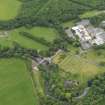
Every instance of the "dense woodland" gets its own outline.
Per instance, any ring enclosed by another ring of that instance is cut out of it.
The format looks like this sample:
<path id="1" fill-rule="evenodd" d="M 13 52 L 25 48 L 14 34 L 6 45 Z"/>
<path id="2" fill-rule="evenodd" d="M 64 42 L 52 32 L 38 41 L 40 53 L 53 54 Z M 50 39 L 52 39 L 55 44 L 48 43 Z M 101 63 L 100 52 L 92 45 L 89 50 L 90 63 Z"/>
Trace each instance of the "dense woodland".
<path id="1" fill-rule="evenodd" d="M 42 0 L 20 0 L 22 3 L 22 7 L 20 9 L 18 14 L 15 19 L 14 19 L 7 21 L 0 21 L 0 29 L 11 29 L 23 26 L 36 26 L 34 25 L 48 26 L 52 27 L 54 23 L 61 23 L 65 21 L 75 19 L 79 19 L 78 15 L 87 11 L 96 9 L 99 10 L 103 10 L 104 8 L 105 0 L 101 0 L 101 1 L 96 0 L 92 1 L 90 0 L 90 2 L 86 0 L 85 1 L 83 0 L 80 1 L 76 0 Z"/>
<path id="2" fill-rule="evenodd" d="M 94 78 L 92 86 L 90 91 L 88 95 L 87 94 L 87 98 L 86 96 L 79 104 L 76 105 L 104 105 L 105 103 L 105 74 L 99 76 L 97 76 Z"/>

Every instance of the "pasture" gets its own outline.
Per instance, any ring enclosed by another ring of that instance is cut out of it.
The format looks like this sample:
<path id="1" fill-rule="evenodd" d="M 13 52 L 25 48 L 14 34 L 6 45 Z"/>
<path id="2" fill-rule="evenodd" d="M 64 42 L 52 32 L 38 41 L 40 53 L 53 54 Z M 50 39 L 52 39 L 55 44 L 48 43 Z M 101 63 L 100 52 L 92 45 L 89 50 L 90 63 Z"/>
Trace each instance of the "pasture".
<path id="1" fill-rule="evenodd" d="M 8 20 L 14 18 L 18 13 L 19 9 L 21 5 L 21 1 L 20 3 L 19 0 L 0 0 L 0 20 Z"/>
<path id="2" fill-rule="evenodd" d="M 36 50 L 40 51 L 44 50 L 42 51 L 48 50 L 48 46 L 44 45 L 43 44 L 39 42 L 23 36 L 19 33 L 22 32 L 26 32 L 32 35 L 33 37 L 42 38 L 51 43 L 58 37 L 59 37 L 59 34 L 55 29 L 51 28 L 42 27 L 26 28 L 23 27 L 9 31 L 7 36 L 6 37 L 4 36 L 5 37 L 0 37 L 0 46 L 3 47 L 11 47 L 13 46 L 13 42 L 15 42 L 26 48 L 36 49 Z"/>
<path id="3" fill-rule="evenodd" d="M 37 104 L 36 98 L 33 90 L 33 87 L 30 75 L 28 69 L 27 71 L 27 67 L 25 61 L 23 60 L 12 58 L 8 59 L 0 59 L 0 105 L 33 105 Z"/>
<path id="4" fill-rule="evenodd" d="M 41 38 L 43 38 L 49 42 L 53 42 L 53 40 L 57 38 L 58 36 L 59 38 L 59 34 L 56 30 L 56 29 L 45 27 L 35 27 L 30 29 L 24 28 L 19 29 L 25 32 L 27 32 L 31 34 L 36 37 Z"/>
<path id="5" fill-rule="evenodd" d="M 47 46 L 45 46 L 40 43 L 34 41 L 28 38 L 24 37 L 19 34 L 20 30 L 16 29 L 18 30 L 12 30 L 14 31 L 10 32 L 10 35 L 8 39 L 9 40 L 12 42 L 14 42 L 14 41 L 21 45 L 22 46 L 26 48 L 28 48 L 40 50 L 47 50 Z"/>
<path id="6" fill-rule="evenodd" d="M 105 61 L 104 57 L 103 56 L 99 56 L 92 50 L 90 50 L 85 53 L 85 52 L 82 54 L 78 55 L 76 54 L 76 50 L 73 51 L 72 49 L 72 52 L 68 52 L 66 55 L 66 57 L 64 57 L 64 59 L 60 59 L 61 58 L 63 57 L 60 57 L 61 54 L 59 54 L 56 58 L 55 57 L 53 61 L 58 64 L 61 69 L 65 72 L 70 72 L 72 75 L 72 79 L 74 79 L 79 80 L 82 85 L 82 83 L 84 84 L 90 79 L 94 77 L 94 76 L 99 74 L 105 72 L 105 68 L 104 67 L 100 67 L 99 64 L 101 61 Z M 60 60 L 59 62 L 59 58 Z"/>
<path id="7" fill-rule="evenodd" d="M 18 28 L 20 29 L 11 30 L 13 31 L 8 32 L 8 37 L 1 37 L 0 39 L 0 43 L 1 47 L 12 47 L 14 42 L 15 42 L 26 48 L 28 48 L 35 49 L 41 51 L 42 50 L 46 50 L 49 48 L 47 46 L 43 45 L 40 43 L 32 40 L 28 38 L 22 36 L 22 34 L 21 36 L 19 32 L 22 31 L 22 28 Z M 23 30 L 24 32 L 24 29 Z"/>
<path id="8" fill-rule="evenodd" d="M 105 10 L 100 11 L 96 10 L 92 10 L 94 11 L 88 11 L 80 15 L 80 16 L 81 19 L 85 18 L 89 18 L 99 15 L 103 13 L 105 13 Z"/>

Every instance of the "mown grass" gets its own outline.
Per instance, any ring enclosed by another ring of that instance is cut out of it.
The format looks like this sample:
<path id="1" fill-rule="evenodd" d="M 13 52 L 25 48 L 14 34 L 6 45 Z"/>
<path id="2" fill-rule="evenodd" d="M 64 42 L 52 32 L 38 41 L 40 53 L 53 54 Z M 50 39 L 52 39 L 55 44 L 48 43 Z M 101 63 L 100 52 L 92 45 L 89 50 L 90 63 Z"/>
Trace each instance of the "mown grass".
<path id="1" fill-rule="evenodd" d="M 28 38 L 24 37 L 18 33 L 21 31 L 17 30 L 15 30 L 11 32 L 9 38 L 7 39 L 13 42 L 14 41 L 21 45 L 22 46 L 26 48 L 28 48 L 40 50 L 47 50 L 48 47 L 44 45 L 43 45 L 40 43 L 34 41 Z"/>
<path id="2" fill-rule="evenodd" d="M 21 5 L 21 4 L 22 3 L 17 0 L 0 0 L 0 20 L 8 20 L 14 18 L 18 13 L 18 11 Z"/>
<path id="3" fill-rule="evenodd" d="M 32 74 L 33 72 L 33 81 L 35 85 L 35 88 L 37 92 L 38 97 L 39 96 L 43 96 L 44 97 L 45 96 L 44 91 L 44 81 L 42 80 L 41 73 L 38 69 L 38 72 L 37 70 L 33 70 Z M 40 99 L 39 98 L 39 100 L 40 100 Z"/>
<path id="4" fill-rule="evenodd" d="M 70 49 L 70 52 L 66 54 L 66 56 L 63 60 L 61 59 L 62 60 L 58 62 L 56 58 L 55 58 L 54 62 L 56 63 L 57 62 L 59 66 L 59 67 L 63 69 L 63 71 L 68 72 L 70 72 L 72 75 L 72 79 L 74 79 L 79 80 L 82 85 L 82 83 L 84 84 L 90 79 L 94 77 L 94 76 L 99 74 L 105 72 L 105 68 L 98 65 L 101 61 L 105 61 L 104 57 L 102 56 L 98 56 L 94 50 L 90 50 L 85 53 L 81 54 L 82 55 L 77 55 L 76 52 L 75 48 L 72 52 Z"/>
<path id="5" fill-rule="evenodd" d="M 68 21 L 63 23 L 62 25 L 65 29 L 67 27 L 72 28 L 75 24 L 75 20 L 71 20 L 73 21 Z"/>
<path id="6" fill-rule="evenodd" d="M 26 48 L 36 49 L 36 50 L 40 51 L 44 51 L 48 50 L 48 46 L 44 45 L 41 43 L 37 41 L 35 41 L 26 37 L 23 36 L 19 33 L 22 32 L 27 32 L 31 34 L 33 36 L 38 38 L 42 38 L 51 43 L 58 37 L 59 37 L 59 33 L 54 29 L 52 28 L 40 27 L 36 27 L 29 29 L 31 28 L 26 28 L 22 27 L 22 28 L 15 29 L 8 32 L 8 36 L 5 37 L 5 34 L 4 37 L 0 37 L 0 45 L 3 47 L 11 47 L 13 46 L 13 42 L 15 42 Z"/>
<path id="7" fill-rule="evenodd" d="M 33 87 L 30 75 L 28 70 L 27 69 L 25 61 L 23 60 L 12 58 L 10 59 L 0 59 L 0 105 L 37 105 L 37 101 L 34 94 Z"/>
<path id="8" fill-rule="evenodd" d="M 94 10 L 92 11 L 88 11 L 83 14 L 80 15 L 80 17 L 81 19 L 86 18 L 90 18 L 98 15 L 102 13 L 105 13 L 105 11 L 104 10 L 100 11 L 98 10 Z"/>
<path id="9" fill-rule="evenodd" d="M 0 43 L 1 47 L 12 47 L 14 42 L 18 43 L 19 44 L 23 47 L 28 48 L 35 49 L 39 51 L 43 51 L 42 50 L 44 51 L 48 49 L 48 47 L 44 45 L 43 45 L 40 43 L 32 40 L 21 35 L 20 34 L 19 32 L 23 30 L 20 28 L 21 29 L 16 29 L 9 32 L 8 33 L 8 37 L 3 36 L 5 37 L 0 37 Z"/>
<path id="10" fill-rule="evenodd" d="M 46 27 L 35 27 L 30 29 L 22 28 L 20 30 L 30 33 L 34 36 L 39 38 L 43 38 L 49 42 L 51 42 L 58 37 L 59 37 L 59 34 L 55 29 Z"/>

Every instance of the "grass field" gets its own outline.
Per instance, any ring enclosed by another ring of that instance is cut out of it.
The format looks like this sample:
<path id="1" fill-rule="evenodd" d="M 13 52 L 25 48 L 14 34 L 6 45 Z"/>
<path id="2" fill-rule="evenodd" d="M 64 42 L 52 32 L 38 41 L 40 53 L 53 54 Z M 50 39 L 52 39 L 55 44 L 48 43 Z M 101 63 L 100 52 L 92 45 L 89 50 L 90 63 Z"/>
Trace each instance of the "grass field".
<path id="1" fill-rule="evenodd" d="M 20 31 L 18 29 L 16 30 L 15 30 L 11 32 L 10 31 L 10 35 L 8 39 L 8 40 L 12 42 L 14 41 L 18 43 L 22 46 L 26 48 L 30 48 L 40 50 L 47 50 L 47 46 L 45 46 L 40 43 L 34 41 L 28 38 L 24 37 L 19 34 Z"/>
<path id="2" fill-rule="evenodd" d="M 40 51 L 43 50 L 43 51 L 48 50 L 48 47 L 47 46 L 42 44 L 39 42 L 37 42 L 33 40 L 28 38 L 21 35 L 20 34 L 19 32 L 27 32 L 31 34 L 36 37 L 41 38 L 43 38 L 49 42 L 50 42 L 52 43 L 54 39 L 57 39 L 55 38 L 59 37 L 59 33 L 54 29 L 53 28 L 39 27 L 35 27 L 31 29 L 28 29 L 23 27 L 18 29 L 12 30 L 9 32 L 8 33 L 8 37 L 0 37 L 0 45 L 4 47 L 11 47 L 13 44 L 13 42 L 16 42 L 22 46 L 26 48 L 28 48 L 35 49 Z"/>
<path id="3" fill-rule="evenodd" d="M 0 45 L 4 47 L 12 47 L 13 46 L 13 42 L 16 42 L 22 46 L 26 48 L 28 48 L 40 50 L 46 50 L 49 48 L 47 46 L 43 45 L 40 43 L 34 41 L 28 38 L 24 37 L 19 34 L 20 30 L 21 29 L 15 29 L 17 30 L 13 30 L 8 33 L 8 37 L 0 37 Z"/>
<path id="4" fill-rule="evenodd" d="M 8 20 L 14 18 L 18 13 L 19 7 L 20 9 L 21 3 L 17 0 L 0 0 L 0 20 Z"/>
<path id="5" fill-rule="evenodd" d="M 32 34 L 32 35 L 36 37 L 43 38 L 48 41 L 51 42 L 58 37 L 59 37 L 59 34 L 55 29 L 51 28 L 46 27 L 48 28 L 44 27 L 35 27 L 30 29 L 22 28 L 21 29 L 21 30 Z"/>
<path id="6" fill-rule="evenodd" d="M 33 89 L 31 78 L 27 69 L 25 61 L 23 60 L 12 58 L 10 59 L 1 59 L 0 62 L 0 105 L 37 105 L 37 103 Z"/>
<path id="7" fill-rule="evenodd" d="M 96 16 L 100 14 L 105 13 L 105 11 L 103 10 L 101 11 L 95 10 L 91 11 L 88 11 L 81 15 L 80 16 L 81 19 L 86 18 L 90 18 Z"/>
<path id="8" fill-rule="evenodd" d="M 68 21 L 63 23 L 62 25 L 64 28 L 68 27 L 72 28 L 75 24 L 75 20 L 71 20 L 73 21 Z"/>
<path id="9" fill-rule="evenodd" d="M 73 77 L 71 77 L 78 80 L 82 83 L 86 83 L 86 81 L 98 74 L 105 72 L 105 68 L 104 67 L 100 67 L 98 64 L 102 61 L 105 61 L 104 57 L 102 56 L 97 56 L 97 54 L 92 50 L 90 51 L 89 51 L 86 53 L 80 55 L 76 55 L 75 52 L 75 51 L 67 53 L 67 56 L 62 60 L 63 59 L 59 59 L 62 61 L 59 61 L 55 58 L 54 62 L 56 63 L 56 62 L 58 63 L 60 68 L 62 68 L 65 72 L 69 72 L 71 73 Z M 57 58 L 59 58 L 58 56 L 60 55 L 58 55 Z"/>

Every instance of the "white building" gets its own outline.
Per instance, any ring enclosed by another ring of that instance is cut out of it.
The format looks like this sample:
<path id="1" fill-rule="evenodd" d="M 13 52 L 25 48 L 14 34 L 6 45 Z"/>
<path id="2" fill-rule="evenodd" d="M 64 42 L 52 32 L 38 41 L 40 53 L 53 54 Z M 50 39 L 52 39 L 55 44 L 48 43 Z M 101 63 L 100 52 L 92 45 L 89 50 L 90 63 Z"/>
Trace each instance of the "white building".
<path id="1" fill-rule="evenodd" d="M 85 27 L 83 25 L 79 25 L 72 28 L 72 30 L 74 30 L 76 35 L 78 35 L 78 37 L 79 37 L 81 41 L 88 41 L 92 39 L 92 38 L 89 34 Z"/>
<path id="2" fill-rule="evenodd" d="M 75 32 L 75 36 L 76 34 L 79 38 L 81 45 L 84 49 L 86 49 L 94 45 L 100 45 L 105 43 L 105 31 L 103 29 L 99 28 L 95 28 L 91 25 L 89 21 L 85 20 L 87 21 L 84 20 L 82 21 L 77 23 L 77 26 L 73 27 L 72 28 L 73 32 Z"/>

